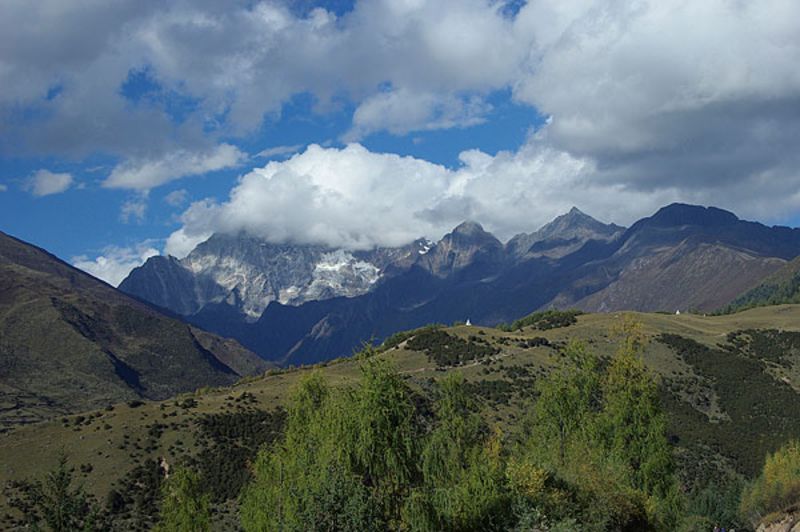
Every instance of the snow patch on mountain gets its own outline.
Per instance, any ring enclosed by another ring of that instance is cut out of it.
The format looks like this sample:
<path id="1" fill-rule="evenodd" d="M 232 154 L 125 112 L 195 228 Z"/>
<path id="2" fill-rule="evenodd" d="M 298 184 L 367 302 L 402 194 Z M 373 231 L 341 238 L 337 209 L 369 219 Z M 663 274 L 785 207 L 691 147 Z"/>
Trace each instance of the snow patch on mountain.
<path id="1" fill-rule="evenodd" d="M 308 301 L 325 299 L 342 296 L 352 297 L 366 293 L 381 279 L 381 269 L 375 265 L 344 250 L 328 250 L 313 246 L 274 245 L 253 239 L 234 240 L 224 237 L 216 237 L 216 241 L 209 245 L 198 248 L 180 262 L 195 275 L 208 277 L 223 290 L 225 296 L 196 293 L 201 307 L 208 303 L 223 301 L 238 308 L 250 320 L 257 320 L 270 302 L 275 301 L 285 305 L 299 305 Z"/>
<path id="2" fill-rule="evenodd" d="M 351 253 L 341 250 L 322 254 L 314 267 L 312 282 L 304 292 L 305 300 L 321 299 L 343 295 L 350 297 L 360 295 L 369 291 L 371 287 L 380 279 L 381 275 L 379 268 L 368 262 L 356 259 Z"/>

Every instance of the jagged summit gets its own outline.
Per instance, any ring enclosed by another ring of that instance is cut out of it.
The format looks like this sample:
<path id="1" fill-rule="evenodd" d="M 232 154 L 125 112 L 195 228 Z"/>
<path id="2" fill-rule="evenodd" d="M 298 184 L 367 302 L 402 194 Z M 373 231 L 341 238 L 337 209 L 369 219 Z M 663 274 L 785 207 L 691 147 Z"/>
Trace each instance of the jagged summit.
<path id="1" fill-rule="evenodd" d="M 492 234 L 484 229 L 482 225 L 473 221 L 464 221 L 453 229 L 451 233 L 449 233 L 442 238 L 442 242 L 451 241 L 455 243 L 480 243 L 503 246 L 498 239 Z"/>
<path id="2" fill-rule="evenodd" d="M 533 233 L 524 233 L 514 236 L 506 245 L 507 249 L 513 256 L 533 258 L 539 256 L 546 256 L 550 258 L 558 258 L 576 250 L 590 240 L 609 241 L 619 236 L 624 232 L 624 228 L 613 224 L 605 224 L 586 214 L 579 209 L 573 206 L 569 212 L 559 216 Z"/>
<path id="3" fill-rule="evenodd" d="M 583 236 L 586 237 L 609 236 L 624 229 L 614 224 L 605 224 L 586 214 L 581 211 L 576 207 L 572 207 L 572 209 L 567 213 L 558 217 L 551 222 L 542 227 L 536 234 L 542 240 L 555 238 L 566 239 L 574 238 Z"/>

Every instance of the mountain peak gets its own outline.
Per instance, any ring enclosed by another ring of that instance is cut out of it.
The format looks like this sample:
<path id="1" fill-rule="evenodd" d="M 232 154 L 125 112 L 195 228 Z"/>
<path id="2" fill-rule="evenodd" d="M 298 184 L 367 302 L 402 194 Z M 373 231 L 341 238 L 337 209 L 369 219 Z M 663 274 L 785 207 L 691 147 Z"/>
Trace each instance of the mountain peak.
<path id="1" fill-rule="evenodd" d="M 486 233 L 482 225 L 474 221 L 468 220 L 463 222 L 457 226 L 453 229 L 452 234 L 467 235 L 478 235 Z"/>
<path id="2" fill-rule="evenodd" d="M 484 229 L 482 225 L 474 221 L 464 221 L 452 230 L 452 232 L 444 236 L 442 240 L 447 242 L 451 245 L 459 247 L 484 246 L 498 247 L 502 248 L 502 243 L 492 234 Z"/>
<path id="3" fill-rule="evenodd" d="M 590 240 L 610 241 L 620 234 L 625 229 L 614 224 L 605 224 L 586 214 L 574 206 L 568 212 L 557 217 L 533 233 L 516 235 L 507 243 L 507 248 L 515 257 L 528 257 L 541 255 L 556 258 L 579 249 L 583 244 Z"/>
<path id="4" fill-rule="evenodd" d="M 679 203 L 674 203 L 660 209 L 651 217 L 647 219 L 648 225 L 664 227 L 692 225 L 696 226 L 709 227 L 728 225 L 739 221 L 739 218 L 734 214 L 728 211 L 714 207 L 708 207 Z"/>
<path id="5" fill-rule="evenodd" d="M 537 231 L 536 235 L 539 240 L 545 240 L 555 238 L 573 238 L 579 234 L 590 233 L 596 233 L 602 235 L 610 235 L 622 229 L 622 228 L 613 224 L 605 224 L 586 214 L 573 205 L 570 211 L 557 217 Z"/>

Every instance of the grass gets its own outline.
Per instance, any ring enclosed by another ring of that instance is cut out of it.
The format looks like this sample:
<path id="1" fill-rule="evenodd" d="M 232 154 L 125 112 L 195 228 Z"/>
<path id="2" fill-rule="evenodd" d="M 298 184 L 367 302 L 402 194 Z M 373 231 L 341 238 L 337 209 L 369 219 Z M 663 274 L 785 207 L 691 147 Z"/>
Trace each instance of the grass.
<path id="1" fill-rule="evenodd" d="M 671 417 L 674 438 L 684 459 L 686 476 L 711 475 L 722 467 L 753 475 L 768 452 L 772 452 L 798 432 L 800 421 L 788 403 L 800 404 L 796 368 L 800 367 L 800 357 L 794 348 L 784 349 L 790 340 L 760 335 L 743 350 L 727 349 L 730 332 L 770 329 L 800 332 L 800 306 L 765 307 L 726 316 L 636 314 L 650 340 L 645 353 L 645 363 L 661 377 L 663 399 Z M 148 401 L 134 408 L 125 403 L 113 405 L 113 410 L 100 409 L 15 428 L 0 436 L 0 482 L 40 477 L 54 465 L 61 448 L 67 453 L 73 466 L 92 465 L 79 474 L 87 489 L 102 501 L 122 477 L 148 460 L 165 459 L 168 465 L 197 456 L 211 445 L 199 427 L 210 418 L 223 427 L 227 418 L 210 416 L 260 416 L 284 405 L 295 382 L 310 371 L 321 371 L 334 387 L 355 382 L 360 375 L 357 360 L 344 359 L 316 367 L 282 371 L 246 380 L 234 386 L 208 389 L 160 402 Z M 414 347 L 411 337 L 404 337 L 374 356 L 389 358 L 415 387 L 424 390 L 449 371 L 459 371 L 484 405 L 483 416 L 510 435 L 528 407 L 535 380 L 545 378 L 567 340 L 582 340 L 597 356 L 609 357 L 617 346 L 609 333 L 619 314 L 587 314 L 570 326 L 545 330 L 530 326 L 510 332 L 489 328 L 462 325 L 434 330 L 447 334 L 450 342 L 481 347 L 481 354 L 455 368 L 439 363 L 425 352 L 426 345 Z M 0 496 L 0 527 L 8 504 L 5 493 Z M 224 521 L 233 509 L 223 504 L 220 517 Z M 768 401 L 760 409 L 756 404 L 764 398 Z"/>

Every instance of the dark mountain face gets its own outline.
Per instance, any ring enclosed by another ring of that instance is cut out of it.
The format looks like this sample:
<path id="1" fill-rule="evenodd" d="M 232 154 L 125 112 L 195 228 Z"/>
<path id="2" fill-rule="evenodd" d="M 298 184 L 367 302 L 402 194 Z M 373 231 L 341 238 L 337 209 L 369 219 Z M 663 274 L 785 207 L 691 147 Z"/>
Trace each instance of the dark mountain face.
<path id="1" fill-rule="evenodd" d="M 0 427 L 38 420 L 62 413 L 87 410 L 115 402 L 137 398 L 160 399 L 201 387 L 231 384 L 244 375 L 263 371 L 266 367 L 263 361 L 234 341 L 222 339 L 167 316 L 72 267 L 40 249 L 0 233 L 0 404 Z"/>
<path id="2" fill-rule="evenodd" d="M 728 312 L 736 312 L 750 308 L 763 306 L 800 303 L 800 256 L 785 265 L 775 273 L 765 279 L 755 287 L 748 290 L 734 299 L 724 310 Z"/>
<path id="3" fill-rule="evenodd" d="M 594 311 L 637 310 L 713 310 L 726 304 L 800 253 L 800 230 L 747 222 L 722 209 L 673 204 L 625 229 L 612 224 L 604 224 L 575 209 L 532 233 L 514 236 L 505 246 L 475 222 L 464 222 L 435 244 L 421 240 L 404 247 L 353 253 L 354 259 L 370 263 L 378 272 L 378 279 L 361 294 L 333 293 L 304 302 L 272 301 L 257 320 L 243 320 L 240 304 L 233 298 L 205 305 L 188 319 L 201 326 L 238 340 L 266 358 L 291 365 L 348 355 L 365 340 L 383 338 L 396 331 L 431 323 L 470 319 L 474 323 L 491 324 L 512 320 L 540 308 L 573 307 Z"/>
<path id="4" fill-rule="evenodd" d="M 574 252 L 590 241 L 612 241 L 621 236 L 625 229 L 614 224 L 604 224 L 574 208 L 568 213 L 560 216 L 534 233 L 516 235 L 506 244 L 506 249 L 509 254 L 519 259 L 525 259 L 545 257 L 552 258 L 561 258 Z"/>
<path id="5" fill-rule="evenodd" d="M 663 208 L 651 217 L 638 221 L 619 239 L 619 246 L 607 259 L 583 267 L 582 277 L 563 290 L 553 303 L 559 306 L 574 306 L 591 311 L 610 311 L 630 309 L 647 311 L 662 310 L 689 310 L 712 311 L 722 306 L 778 269 L 788 260 L 800 254 L 800 230 L 780 227 L 768 227 L 761 224 L 739 220 L 735 215 L 722 209 L 674 204 Z M 594 287 L 590 294 L 581 289 L 587 286 Z"/>
<path id="6" fill-rule="evenodd" d="M 502 243 L 495 237 L 484 230 L 482 226 L 474 222 L 464 222 L 442 238 L 434 247 L 419 260 L 420 266 L 436 276 L 442 278 L 446 278 L 468 269 L 473 270 L 474 275 L 492 275 L 505 262 L 505 257 Z"/>

